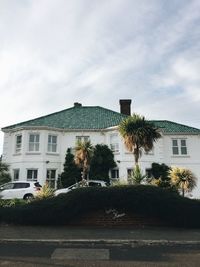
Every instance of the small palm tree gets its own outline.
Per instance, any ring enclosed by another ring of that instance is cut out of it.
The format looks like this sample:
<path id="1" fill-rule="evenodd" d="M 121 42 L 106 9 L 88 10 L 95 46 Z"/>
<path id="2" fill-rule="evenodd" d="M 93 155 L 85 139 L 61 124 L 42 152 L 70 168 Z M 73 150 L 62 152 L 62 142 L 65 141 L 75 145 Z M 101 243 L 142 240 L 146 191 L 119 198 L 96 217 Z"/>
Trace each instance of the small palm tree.
<path id="1" fill-rule="evenodd" d="M 82 180 L 88 179 L 89 170 L 90 168 L 90 164 L 93 153 L 93 147 L 90 142 L 91 141 L 78 141 L 75 148 L 75 163 L 82 168 Z"/>
<path id="2" fill-rule="evenodd" d="M 146 175 L 143 175 L 142 171 L 139 166 L 138 163 L 133 170 L 132 174 L 130 178 L 130 182 L 137 185 L 137 184 L 141 184 L 147 177 Z"/>
<path id="3" fill-rule="evenodd" d="M 171 179 L 172 184 L 178 189 L 182 191 L 182 195 L 184 196 L 185 194 L 185 192 L 191 192 L 194 188 L 196 185 L 196 180 L 197 180 L 193 173 L 188 169 L 176 167 L 172 167 L 170 171 L 169 172 L 169 176 Z"/>
<path id="4" fill-rule="evenodd" d="M 121 122 L 119 126 L 119 131 L 124 140 L 124 143 L 128 151 L 133 153 L 134 155 L 135 161 L 135 165 L 137 165 L 143 149 L 146 151 L 144 152 L 149 152 L 153 147 L 154 142 L 159 138 L 161 137 L 160 133 L 159 133 L 157 128 L 151 123 L 145 120 L 145 117 L 141 116 L 137 114 L 133 114 L 133 115 L 128 117 Z"/>

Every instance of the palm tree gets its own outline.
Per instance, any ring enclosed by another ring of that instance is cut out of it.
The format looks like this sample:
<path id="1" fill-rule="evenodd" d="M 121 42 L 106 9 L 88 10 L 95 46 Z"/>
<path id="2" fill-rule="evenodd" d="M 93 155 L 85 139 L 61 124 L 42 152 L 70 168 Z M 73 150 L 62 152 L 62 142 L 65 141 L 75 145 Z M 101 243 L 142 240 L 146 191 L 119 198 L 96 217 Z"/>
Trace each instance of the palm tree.
<path id="1" fill-rule="evenodd" d="M 186 192 L 191 192 L 194 188 L 196 186 L 196 182 L 197 180 L 194 174 L 188 169 L 176 167 L 172 167 L 170 171 L 169 172 L 169 176 L 171 179 L 172 184 L 175 185 L 176 188 L 182 191 L 182 194 L 184 197 L 185 193 Z"/>
<path id="2" fill-rule="evenodd" d="M 93 147 L 90 142 L 91 141 L 78 141 L 75 148 L 75 163 L 82 168 L 82 180 L 87 179 L 88 177 L 90 166 L 91 159 L 93 154 Z"/>
<path id="3" fill-rule="evenodd" d="M 142 150 L 145 150 L 145 152 L 152 150 L 153 146 L 153 144 L 157 139 L 161 137 L 160 133 L 159 133 L 157 128 L 151 123 L 145 120 L 145 117 L 137 114 L 133 114 L 133 115 L 128 117 L 121 122 L 119 126 L 119 131 L 124 140 L 124 143 L 128 151 L 133 153 L 134 155 L 135 161 L 135 165 L 139 165 L 138 164 L 139 159 L 142 154 Z"/>

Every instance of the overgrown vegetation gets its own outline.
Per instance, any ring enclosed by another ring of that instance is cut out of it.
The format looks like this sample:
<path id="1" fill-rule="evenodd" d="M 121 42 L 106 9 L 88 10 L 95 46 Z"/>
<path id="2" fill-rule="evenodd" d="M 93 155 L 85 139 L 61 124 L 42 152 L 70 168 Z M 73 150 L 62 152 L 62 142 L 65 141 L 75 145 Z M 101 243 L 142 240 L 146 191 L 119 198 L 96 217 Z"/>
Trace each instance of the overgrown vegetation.
<path id="1" fill-rule="evenodd" d="M 58 188 L 65 187 L 63 188 L 68 187 L 76 183 L 81 180 L 81 171 L 75 163 L 74 159 L 74 155 L 71 152 L 70 148 L 68 148 L 67 151 L 65 158 L 64 169 L 62 173 L 61 174 L 60 181 L 61 179 L 61 185 L 58 185 Z"/>
<path id="2" fill-rule="evenodd" d="M 149 181 L 153 184 L 163 188 L 173 188 L 173 186 L 171 182 L 171 179 L 169 175 L 170 167 L 163 163 L 161 164 L 157 163 L 153 162 L 155 163 L 152 163 L 152 168 L 151 166 Z"/>
<path id="3" fill-rule="evenodd" d="M 0 157 L 0 185 L 2 185 L 3 184 L 11 181 L 11 178 L 9 172 L 9 167 L 6 163 L 2 162 L 2 160 Z"/>
<path id="4" fill-rule="evenodd" d="M 90 173 L 90 179 L 97 180 L 103 180 L 109 183 L 110 182 L 109 175 L 109 170 L 117 166 L 114 160 L 114 155 L 112 151 L 107 145 L 98 144 L 94 147 L 94 151 L 93 156 L 91 160 Z"/>
<path id="5" fill-rule="evenodd" d="M 133 172 L 131 174 L 130 178 L 128 180 L 129 184 L 139 185 L 140 184 L 145 181 L 146 181 L 147 176 L 145 175 L 143 175 L 142 171 L 138 164 L 137 164 L 133 170 Z"/>
<path id="6" fill-rule="evenodd" d="M 82 215 L 95 211 L 109 209 L 116 209 L 123 212 L 148 216 L 146 217 L 157 218 L 169 225 L 185 227 L 200 227 L 200 201 L 188 199 L 181 196 L 168 190 L 153 186 L 140 185 L 138 186 L 125 186 L 101 188 L 83 188 L 77 189 L 66 194 L 61 195 L 57 197 L 38 201 L 34 201 L 26 205 L 7 208 L 0 208 L 0 222 L 16 224 L 33 225 L 66 225 L 72 222 L 78 221 Z"/>
<path id="7" fill-rule="evenodd" d="M 46 199 L 50 198 L 54 196 L 54 189 L 51 188 L 48 183 L 45 183 L 37 193 L 35 199 L 36 197 L 36 200 L 42 199 Z"/>

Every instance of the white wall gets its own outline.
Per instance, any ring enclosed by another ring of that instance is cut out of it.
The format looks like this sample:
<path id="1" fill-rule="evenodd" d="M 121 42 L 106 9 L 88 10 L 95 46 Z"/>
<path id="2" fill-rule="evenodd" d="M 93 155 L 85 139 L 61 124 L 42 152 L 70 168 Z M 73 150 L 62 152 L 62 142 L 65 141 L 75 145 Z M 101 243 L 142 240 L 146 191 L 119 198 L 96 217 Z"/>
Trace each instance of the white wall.
<path id="1" fill-rule="evenodd" d="M 11 174 L 13 169 L 18 168 L 20 169 L 20 179 L 22 180 L 26 179 L 27 173 L 27 169 L 36 168 L 38 169 L 38 181 L 43 184 L 46 179 L 46 169 L 56 169 L 56 175 L 60 174 L 62 171 L 67 148 L 75 146 L 76 136 L 89 136 L 91 141 L 92 145 L 101 144 L 101 143 L 110 145 L 110 134 L 117 133 L 117 129 L 110 129 L 109 131 L 101 132 L 102 131 L 74 132 L 59 131 L 41 130 L 37 131 L 33 130 L 26 130 L 10 133 L 5 133 L 3 155 L 3 160 L 9 164 L 10 164 Z M 194 172 L 198 179 L 198 188 L 195 190 L 193 195 L 200 198 L 200 136 L 194 135 L 165 135 L 155 143 L 153 153 L 143 154 L 139 162 L 143 172 L 150 167 L 153 162 L 164 163 L 169 166 L 178 166 L 185 167 Z M 118 135 L 119 145 L 119 152 L 114 153 L 116 162 L 118 166 L 120 179 L 127 180 L 127 169 L 133 168 L 134 164 L 134 159 L 133 154 L 129 153 L 124 146 L 122 138 Z M 172 138 L 186 138 L 187 142 L 188 156 L 172 156 Z M 36 153 L 28 153 L 28 140 L 30 132 L 40 132 L 40 151 Z M 57 135 L 57 140 L 58 144 L 56 153 L 48 153 L 47 150 L 48 134 L 52 134 Z M 18 133 L 23 135 L 22 150 L 19 155 L 15 155 L 15 137 Z"/>

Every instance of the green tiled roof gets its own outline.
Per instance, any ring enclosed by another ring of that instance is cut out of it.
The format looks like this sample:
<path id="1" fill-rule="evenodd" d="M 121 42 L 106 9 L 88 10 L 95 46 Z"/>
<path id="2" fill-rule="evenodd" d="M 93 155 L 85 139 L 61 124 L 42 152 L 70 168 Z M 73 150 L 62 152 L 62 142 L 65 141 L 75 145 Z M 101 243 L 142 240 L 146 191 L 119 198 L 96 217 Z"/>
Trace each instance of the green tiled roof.
<path id="1" fill-rule="evenodd" d="M 192 127 L 181 124 L 175 122 L 164 120 L 152 120 L 154 121 L 150 121 L 155 124 L 154 125 L 160 129 L 165 133 L 175 133 L 196 134 L 200 134 L 200 129 L 199 129 Z"/>
<path id="2" fill-rule="evenodd" d="M 126 117 L 125 115 L 97 106 L 78 106 L 67 109 L 51 114 L 31 120 L 13 125 L 4 128 L 1 130 L 11 129 L 28 126 L 44 126 L 63 129 L 103 129 L 114 126 L 118 125 L 122 119 Z"/>
<path id="3" fill-rule="evenodd" d="M 63 110 L 59 112 L 54 113 L 31 120 L 20 123 L 6 127 L 2 129 L 3 131 L 15 129 L 23 127 L 46 127 L 62 129 L 87 130 L 98 130 L 108 128 L 113 126 L 117 126 L 127 116 L 117 112 L 97 106 L 76 106 L 71 108 Z M 170 133 L 175 134 L 181 133 L 190 134 L 200 134 L 200 129 L 195 128 L 169 121 L 163 120 L 152 120 L 151 122 L 155 124 L 162 132 L 170 134 Z"/>

